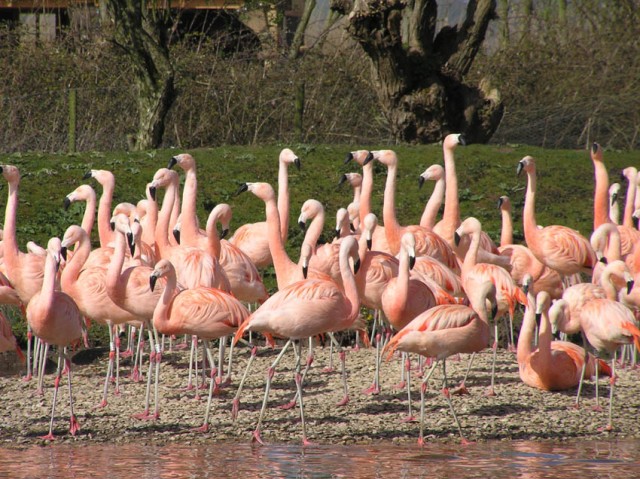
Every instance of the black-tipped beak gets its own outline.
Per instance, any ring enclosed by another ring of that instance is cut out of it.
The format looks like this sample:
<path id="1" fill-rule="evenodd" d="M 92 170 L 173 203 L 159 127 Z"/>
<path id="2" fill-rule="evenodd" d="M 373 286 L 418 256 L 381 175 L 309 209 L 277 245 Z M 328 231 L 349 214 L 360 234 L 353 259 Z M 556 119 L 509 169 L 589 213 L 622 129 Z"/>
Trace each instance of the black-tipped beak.
<path id="1" fill-rule="evenodd" d="M 133 234 L 129 232 L 125 235 L 127 236 L 127 240 L 129 247 L 131 255 L 132 256 L 134 255 L 135 251 L 135 245 L 133 235 Z"/>
<path id="2" fill-rule="evenodd" d="M 419 176 L 418 182 L 419 188 L 420 189 L 422 188 L 425 182 L 425 180 L 423 176 Z"/>
<path id="3" fill-rule="evenodd" d="M 561 339 L 560 332 L 561 331 L 556 331 L 552 333 L 554 340 L 559 340 Z"/>
<path id="4" fill-rule="evenodd" d="M 304 231 L 306 230 L 306 223 L 302 221 L 299 221 L 298 224 L 301 230 Z"/>
<path id="5" fill-rule="evenodd" d="M 354 261 L 354 274 L 357 274 L 360 268 L 360 265 L 361 263 L 359 258 Z"/>
<path id="6" fill-rule="evenodd" d="M 235 196 L 239 195 L 241 193 L 248 191 L 248 184 L 246 183 L 242 183 L 244 184 L 241 184 L 235 194 Z"/>
<path id="7" fill-rule="evenodd" d="M 414 266 L 416 261 L 416 257 L 414 256 L 409 256 L 409 266 L 410 270 L 413 269 Z"/>
<path id="8" fill-rule="evenodd" d="M 340 229 L 336 229 L 334 232 L 334 238 L 340 238 Z"/>
<path id="9" fill-rule="evenodd" d="M 347 175 L 345 174 L 343 174 L 340 179 L 338 183 L 338 187 L 342 186 L 347 180 Z"/>
<path id="10" fill-rule="evenodd" d="M 352 153 L 350 152 L 348 153 L 347 153 L 345 157 L 344 164 L 346 164 L 350 162 L 354 158 Z"/>
<path id="11" fill-rule="evenodd" d="M 371 152 L 369 152 L 363 163 L 363 165 L 365 165 L 372 161 L 374 158 L 373 153 Z"/>
<path id="12" fill-rule="evenodd" d="M 83 179 L 85 180 L 91 178 L 92 176 L 92 174 L 90 170 L 89 172 L 87 172 L 83 175 Z"/>
<path id="13" fill-rule="evenodd" d="M 60 254 L 62 258 L 66 261 L 67 261 L 67 248 L 65 247 L 61 247 L 61 249 Z"/>
<path id="14" fill-rule="evenodd" d="M 528 282 L 522 285 L 522 289 L 526 296 L 527 293 L 528 294 L 530 286 Z"/>
<path id="15" fill-rule="evenodd" d="M 492 316 L 492 321 L 493 319 L 494 321 L 498 314 L 498 306 L 496 302 L 495 304 L 493 304 L 491 312 Z"/>
<path id="16" fill-rule="evenodd" d="M 634 286 L 634 280 L 631 280 L 627 281 L 627 294 L 630 294 Z"/>
<path id="17" fill-rule="evenodd" d="M 523 163 L 521 162 L 519 162 L 517 166 L 516 174 L 519 175 L 520 175 L 524 167 Z"/>
<path id="18" fill-rule="evenodd" d="M 456 246 L 459 246 L 461 239 L 460 235 L 456 232 L 454 232 L 454 242 Z"/>
<path id="19" fill-rule="evenodd" d="M 640 229 L 640 217 L 636 217 L 638 218 L 634 218 L 635 224 L 636 229 Z"/>
<path id="20" fill-rule="evenodd" d="M 592 145 L 592 151 L 594 154 L 598 151 L 599 147 L 598 143 L 594 142 Z"/>
<path id="21" fill-rule="evenodd" d="M 176 157 L 172 157 L 169 161 L 168 164 L 167 169 L 173 169 L 171 168 L 177 164 L 177 160 Z"/>
<path id="22" fill-rule="evenodd" d="M 624 171 L 621 171 L 620 173 L 620 177 L 622 181 L 625 181 L 626 180 L 626 176 L 624 175 Z"/>
<path id="23" fill-rule="evenodd" d="M 152 273 L 150 277 L 150 290 L 153 291 L 154 291 L 155 285 L 158 278 L 155 273 Z"/>
<path id="24" fill-rule="evenodd" d="M 468 142 L 467 141 L 465 136 L 461 134 L 460 134 L 458 138 L 458 141 L 459 145 L 464 146 L 466 146 Z"/>
<path id="25" fill-rule="evenodd" d="M 63 201 L 64 210 L 67 211 L 71 204 L 71 200 L 67 197 L 65 197 Z"/>
<path id="26" fill-rule="evenodd" d="M 140 220 L 139 218 L 135 218 L 134 221 L 136 223 L 140 224 Z"/>
<path id="27" fill-rule="evenodd" d="M 157 188 L 152 186 L 153 187 L 149 187 L 149 192 L 151 197 L 153 201 L 156 201 L 156 196 Z"/>
<path id="28" fill-rule="evenodd" d="M 227 227 L 226 229 L 222 229 L 220 237 L 220 239 L 224 239 L 228 234 L 229 233 L 229 229 Z"/>
<path id="29" fill-rule="evenodd" d="M 610 205 L 612 206 L 616 203 L 618 199 L 618 195 L 617 193 L 613 193 L 611 197 Z"/>
<path id="30" fill-rule="evenodd" d="M 55 264 L 56 272 L 60 271 L 59 270 L 60 264 L 60 260 L 58 257 L 55 261 Z"/>
<path id="31" fill-rule="evenodd" d="M 294 164 L 296 167 L 299 172 L 301 169 L 301 162 L 299 158 L 297 156 L 294 160 Z"/>
<path id="32" fill-rule="evenodd" d="M 609 264 L 608 263 L 607 257 L 603 256 L 598 260 L 605 265 Z"/>
<path id="33" fill-rule="evenodd" d="M 503 199 L 501 196 L 498 200 L 497 205 L 498 209 L 500 209 L 503 203 Z"/>
<path id="34" fill-rule="evenodd" d="M 180 230 L 176 229 L 174 229 L 173 232 L 174 239 L 175 239 L 178 245 L 180 244 L 181 234 L 180 235 Z"/>
<path id="35" fill-rule="evenodd" d="M 302 269 L 304 279 L 307 279 L 308 273 L 308 266 L 303 266 Z"/>
<path id="36" fill-rule="evenodd" d="M 366 241 L 367 245 L 367 249 L 370 250 L 372 249 L 372 239 L 367 239 Z"/>
<path id="37" fill-rule="evenodd" d="M 110 221 L 110 227 L 111 231 L 115 231 L 115 221 L 111 220 L 113 221 Z"/>
<path id="38" fill-rule="evenodd" d="M 356 229 L 354 225 L 350 221 L 349 226 L 350 230 L 353 234 L 354 233 L 356 232 Z"/>
<path id="39" fill-rule="evenodd" d="M 538 328 L 540 327 L 541 317 L 542 316 L 541 313 L 536 313 L 535 316 L 535 320 L 538 327 Z"/>

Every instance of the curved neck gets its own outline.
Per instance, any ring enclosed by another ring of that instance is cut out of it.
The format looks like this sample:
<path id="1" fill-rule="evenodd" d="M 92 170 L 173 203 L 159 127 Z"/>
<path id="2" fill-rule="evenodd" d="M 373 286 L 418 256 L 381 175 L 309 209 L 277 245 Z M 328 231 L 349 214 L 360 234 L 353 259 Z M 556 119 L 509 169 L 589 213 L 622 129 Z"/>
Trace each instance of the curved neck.
<path id="1" fill-rule="evenodd" d="M 354 203 L 358 203 L 359 204 L 361 197 L 362 188 L 362 184 L 359 186 L 357 186 L 353 187 L 354 192 L 353 201 Z"/>
<path id="2" fill-rule="evenodd" d="M 390 164 L 387 170 L 387 177 L 385 185 L 383 204 L 383 218 L 386 238 L 390 249 L 393 254 L 397 254 L 401 250 L 400 243 L 401 236 L 400 229 L 400 225 L 398 224 L 395 209 L 395 192 L 397 168 L 397 164 Z"/>
<path id="3" fill-rule="evenodd" d="M 185 246 L 197 246 L 198 237 L 197 208 L 196 204 L 197 196 L 197 185 L 196 168 L 194 164 L 192 167 L 185 171 L 185 181 L 183 189 L 181 215 L 181 240 Z"/>
<path id="4" fill-rule="evenodd" d="M 607 172 L 603 162 L 595 158 L 593 158 L 595 184 L 594 197 L 594 218 L 593 227 L 594 231 L 603 223 L 609 222 L 609 196 L 608 192 L 609 186 L 609 180 Z"/>
<path id="5" fill-rule="evenodd" d="M 601 286 L 605 292 L 607 299 L 614 301 L 618 301 L 617 295 L 617 291 L 615 286 L 611 280 L 611 276 L 610 272 L 605 269 L 601 277 L 600 282 Z"/>
<path id="6" fill-rule="evenodd" d="M 19 182 L 10 182 L 8 185 L 8 198 L 5 211 L 4 233 L 3 240 L 3 259 L 7 266 L 8 277 L 12 277 L 12 271 L 17 263 L 19 252 L 16 235 L 16 216 L 18 204 L 18 194 Z"/>
<path id="7" fill-rule="evenodd" d="M 527 295 L 527 306 L 523 318 L 520 332 L 517 343 L 517 360 L 520 363 L 527 359 L 532 352 L 535 333 L 535 299 L 532 289 L 531 287 Z"/>
<path id="8" fill-rule="evenodd" d="M 463 270 L 463 275 L 477 264 L 477 256 L 479 248 L 480 240 L 480 232 L 474 232 L 470 235 L 471 239 L 470 244 L 464 259 L 462 270 Z"/>
<path id="9" fill-rule="evenodd" d="M 283 161 L 279 161 L 278 180 L 278 191 L 277 208 L 279 213 L 280 227 L 280 234 L 283 242 L 286 243 L 288 237 L 289 217 L 289 207 L 290 201 L 288 183 L 288 164 Z"/>
<path id="10" fill-rule="evenodd" d="M 363 224 L 365 218 L 371 211 L 371 201 L 373 186 L 373 166 L 372 162 L 370 162 L 362 167 L 362 181 L 359 208 L 359 216 L 360 224 Z"/>
<path id="11" fill-rule="evenodd" d="M 67 292 L 73 289 L 78 279 L 80 273 L 91 251 L 91 246 L 89 237 L 83 234 L 80 237 L 74 250 L 74 253 L 70 260 L 66 263 L 61 275 L 61 286 L 63 291 Z"/>
<path id="12" fill-rule="evenodd" d="M 623 225 L 635 229 L 633 218 L 632 214 L 633 215 L 635 203 L 635 198 L 637 187 L 635 178 L 631 178 L 628 182 L 628 186 L 626 196 L 624 213 L 623 220 Z"/>
<path id="13" fill-rule="evenodd" d="M 144 243 L 151 245 L 155 244 L 155 235 L 158 219 L 158 206 L 157 201 L 153 199 L 147 190 L 147 207 L 145 215 L 143 219 L 144 220 L 143 231 L 142 239 Z"/>
<path id="14" fill-rule="evenodd" d="M 349 263 L 349 258 L 348 251 L 344 250 L 340 252 L 345 254 L 340 255 L 339 261 L 340 263 L 340 270 L 343 283 L 344 294 L 350 303 L 350 311 L 346 320 L 350 324 L 358 317 L 360 310 L 360 298 L 358 291 L 354 274 Z"/>
<path id="15" fill-rule="evenodd" d="M 217 221 L 218 219 L 216 215 L 210 214 L 206 226 L 206 230 L 208 241 L 208 252 L 213 258 L 220 259 L 221 247 L 220 240 L 216 226 Z"/>
<path id="16" fill-rule="evenodd" d="M 171 304 L 176 294 L 178 295 L 176 274 L 175 270 L 170 269 L 165 276 L 166 280 L 166 284 L 159 300 L 154 310 L 153 317 L 153 325 L 158 329 L 163 330 L 163 327 L 169 323 L 169 312 Z"/>
<path id="17" fill-rule="evenodd" d="M 403 248 L 401 248 L 399 256 L 398 275 L 396 281 L 396 288 L 394 291 L 396 304 L 401 304 L 406 305 L 409 292 L 410 271 L 409 258 L 408 252 Z"/>
<path id="18" fill-rule="evenodd" d="M 103 191 L 99 201 L 98 212 L 98 228 L 100 247 L 106 247 L 113 241 L 114 235 L 110 228 L 111 208 L 112 199 L 115 185 L 112 181 L 107 181 L 103 185 Z"/>
<path id="19" fill-rule="evenodd" d="M 37 296 L 37 302 L 42 311 L 50 312 L 52 308 L 54 299 L 57 272 L 55 260 L 51 254 L 47 253 L 46 259 L 44 265 L 44 276 L 39 296 Z"/>
<path id="20" fill-rule="evenodd" d="M 535 205 L 536 183 L 536 170 L 531 171 L 527 171 L 527 179 L 528 183 L 525 198 L 525 202 L 523 212 L 523 226 L 526 244 L 531 248 L 531 243 L 534 242 L 537 237 L 537 232 L 538 230 L 535 215 Z"/>
<path id="21" fill-rule="evenodd" d="M 87 196 L 85 209 L 81 225 L 82 229 L 87 232 L 87 235 L 91 236 L 92 229 L 95 221 L 96 211 L 96 198 L 95 194 Z"/>
<path id="22" fill-rule="evenodd" d="M 426 228 L 430 231 L 432 230 L 435 224 L 437 215 L 443 200 L 445 192 L 445 179 L 439 178 L 436 183 L 433 191 L 428 201 L 425 206 L 420 222 L 420 226 Z"/>
<path id="23" fill-rule="evenodd" d="M 501 208 L 502 227 L 501 231 L 500 242 L 500 246 L 502 247 L 513 244 L 513 226 L 511 212 L 510 208 Z"/>
<path id="24" fill-rule="evenodd" d="M 275 199 L 271 198 L 265 200 L 265 206 L 268 242 L 276 275 L 278 285 L 278 289 L 283 289 L 287 284 L 287 271 L 291 268 L 297 267 L 289 257 L 285 249 L 284 243 L 280 234 L 280 222 L 279 213 Z"/>
<path id="25" fill-rule="evenodd" d="M 309 243 L 312 247 L 314 254 L 317 246 L 317 242 L 321 235 L 323 228 L 325 219 L 325 215 L 324 210 L 320 210 L 312 220 L 305 234 L 303 242 Z"/>
<path id="26" fill-rule="evenodd" d="M 126 239 L 123 233 L 116 232 L 114 251 L 112 255 L 108 266 L 105 280 L 107 291 L 109 296 L 118 296 L 118 292 L 125 286 L 119 280 L 120 278 L 125 257 Z"/>
<path id="27" fill-rule="evenodd" d="M 538 335 L 538 354 L 542 357 L 550 359 L 551 357 L 551 353 L 552 333 L 550 321 L 548 307 L 541 313 L 541 320 Z"/>
<path id="28" fill-rule="evenodd" d="M 167 250 L 170 246 L 168 237 L 170 224 L 173 214 L 177 195 L 177 186 L 173 180 L 167 185 L 160 212 L 159 211 L 158 220 L 155 232 L 155 241 L 162 257 L 166 257 L 167 253 Z"/>

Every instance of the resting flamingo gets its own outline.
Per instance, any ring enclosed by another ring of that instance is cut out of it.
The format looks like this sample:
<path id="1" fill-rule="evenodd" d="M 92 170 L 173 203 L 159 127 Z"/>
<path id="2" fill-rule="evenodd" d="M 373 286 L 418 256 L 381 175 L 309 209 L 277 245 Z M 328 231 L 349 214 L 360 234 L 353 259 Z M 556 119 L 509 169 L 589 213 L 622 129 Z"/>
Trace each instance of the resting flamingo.
<path id="1" fill-rule="evenodd" d="M 63 256 L 60 238 L 53 238 L 48 241 L 44 272 L 44 277 L 40 291 L 33 296 L 27 305 L 26 314 L 27 320 L 34 334 L 47 344 L 57 346 L 59 356 L 52 405 L 52 409 L 48 435 L 42 439 L 54 440 L 53 425 L 58 389 L 62 371 L 62 363 L 65 363 L 69 388 L 70 414 L 70 432 L 72 436 L 76 435 L 79 427 L 74 413 L 71 380 L 71 363 L 65 356 L 64 348 L 78 341 L 83 336 L 84 324 L 82 315 L 74 301 L 69 295 L 55 290 L 57 274 L 60 262 Z"/>
<path id="2" fill-rule="evenodd" d="M 436 359 L 430 372 L 426 375 L 421 388 L 421 412 L 419 444 L 424 445 L 423 429 L 424 417 L 424 395 L 428 381 L 438 361 L 442 361 L 443 373 L 443 392 L 451 411 L 463 443 L 467 442 L 464 437 L 450 398 L 446 369 L 446 358 L 454 354 L 463 353 L 475 353 L 486 349 L 489 339 L 489 327 L 486 307 L 487 299 L 492 305 L 496 305 L 496 288 L 491 282 L 485 282 L 469 293 L 473 308 L 462 305 L 440 305 L 427 310 L 416 317 L 394 336 L 385 348 L 388 353 L 388 360 L 396 350 L 415 353 Z M 491 313 L 495 314 L 496 306 Z"/>
<path id="3" fill-rule="evenodd" d="M 525 240 L 529 248 L 539 261 L 558 272 L 562 276 L 566 277 L 581 272 L 591 275 L 597 260 L 596 256 L 588 240 L 577 231 L 565 226 L 557 225 L 548 226 L 543 228 L 538 228 L 535 215 L 536 187 L 536 163 L 534 157 L 526 156 L 518 163 L 517 172 L 525 171 L 528 179 L 523 216 L 523 220 Z"/>
<path id="4" fill-rule="evenodd" d="M 595 374 L 595 360 L 591 355 L 585 354 L 584 349 L 571 342 L 563 341 L 552 341 L 552 329 L 549 318 L 550 295 L 543 290 L 535 298 L 532 277 L 528 274 L 523 281 L 523 287 L 527 293 L 527 305 L 518 339 L 517 356 L 520 377 L 523 382 L 529 386 L 548 391 L 558 391 L 570 389 L 578 386 L 582 373 L 589 379 Z M 534 347 L 536 323 L 539 316 L 540 323 L 537 341 L 537 347 Z M 602 372 L 606 372 L 610 368 L 602 361 L 599 366 Z M 583 373 L 583 364 L 586 359 L 587 363 Z"/>
<path id="5" fill-rule="evenodd" d="M 184 290 L 178 287 L 175 269 L 169 260 L 161 260 L 155 266 L 149 277 L 149 284 L 152 292 L 158 278 L 166 278 L 167 283 L 161 296 L 158 301 L 153 313 L 153 324 L 159 333 L 169 335 L 187 334 L 194 335 L 203 339 L 208 357 L 212 366 L 210 387 L 204 423 L 200 430 L 204 432 L 208 430 L 209 424 L 209 415 L 216 372 L 213 359 L 210 351 L 209 340 L 224 337 L 236 331 L 240 324 L 248 318 L 250 314 L 241 302 L 230 294 L 215 288 L 199 287 Z"/>
<path id="6" fill-rule="evenodd" d="M 271 254 L 267 238 L 267 224 L 264 222 L 260 222 L 243 225 L 235 230 L 235 234 L 228 240 L 247 254 L 258 268 L 263 268 L 272 264 Z M 294 152 L 288 148 L 284 148 L 279 155 L 278 188 L 278 192 L 277 209 L 279 214 L 280 224 L 280 234 L 283 242 L 285 243 L 288 235 L 289 215 L 288 166 L 293 163 L 299 170 L 301 164 L 300 160 Z"/>
<path id="7" fill-rule="evenodd" d="M 351 328 L 358 317 L 360 304 L 353 272 L 348 259 L 353 258 L 356 273 L 358 268 L 358 251 L 356 239 L 348 236 L 341 242 L 340 255 L 341 273 L 343 277 L 344 292 L 332 281 L 309 279 L 294 283 L 274 294 L 241 325 L 236 334 L 234 343 L 247 331 L 256 331 L 271 334 L 289 339 L 281 352 L 268 370 L 264 399 L 256 427 L 252 439 L 262 444 L 260 429 L 266 408 L 272 378 L 278 363 L 291 342 L 295 340 L 294 347 L 298 348 L 298 340 L 328 332 L 335 332 Z M 302 388 L 302 379 L 298 364 L 295 375 L 302 426 L 303 445 L 308 445 L 304 415 Z"/>

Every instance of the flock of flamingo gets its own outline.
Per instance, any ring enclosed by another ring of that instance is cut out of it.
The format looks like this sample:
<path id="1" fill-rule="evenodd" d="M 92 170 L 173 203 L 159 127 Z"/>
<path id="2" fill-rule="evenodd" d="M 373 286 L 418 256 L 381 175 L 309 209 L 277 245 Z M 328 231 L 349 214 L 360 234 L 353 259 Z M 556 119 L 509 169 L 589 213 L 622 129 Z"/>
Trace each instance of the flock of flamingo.
<path id="1" fill-rule="evenodd" d="M 540 227 L 536 222 L 536 161 L 530 155 L 517 162 L 517 173 L 528 177 L 523 218 L 526 245 L 513 244 L 510 198 L 500 197 L 503 226 L 499 247 L 491 240 L 475 217 L 461 220 L 454 150 L 465 143 L 462 134 L 449 134 L 443 141 L 444 166 L 433 165 L 420 175 L 420 183 L 436 182 L 419 224 L 402 226 L 396 218 L 395 202 L 398 156 L 391 150 L 350 152 L 345 161 L 359 164 L 363 172 L 345 174 L 341 180 L 353 186 L 353 201 L 336 214 L 336 240 L 318 245 L 325 220 L 323 204 L 311 198 L 304 203 L 297 222 L 307 231 L 297 264 L 286 252 L 289 218 L 288 168 L 301 162 L 289 148 L 280 153 L 277 195 L 269 183 L 245 183 L 238 193 L 248 191 L 264 202 L 267 221 L 241 225 L 227 241 L 232 208 L 225 204 L 216 205 L 202 230 L 196 214 L 197 186 L 196 162 L 190 154 L 178 154 L 148 182 L 145 201 L 112 205 L 115 177 L 109 170 L 93 170 L 87 174 L 102 186 L 100 201 L 91 185 L 82 185 L 65 197 L 65 207 L 76 201 L 87 202 L 81 226 L 70 225 L 62 238 L 51 238 L 45 249 L 29 242 L 27 253 L 20 251 L 15 237 L 20 173 L 14 165 L 1 165 L 0 169 L 9 186 L 2 243 L 0 303 L 22 306 L 28 325 L 27 380 L 36 377 L 40 393 L 44 383 L 44 361 L 51 345 L 59 350 L 48 439 L 52 439 L 56 400 L 62 373 L 68 376 L 71 435 L 80 429 L 72 407 L 70 347 L 80 347 L 91 323 L 106 324 L 110 333 L 110 351 L 101 406 L 107 406 L 109 383 L 119 384 L 119 358 L 125 354 L 134 355 L 132 376 L 141 378 L 145 329 L 149 347 L 144 410 L 136 418 L 159 419 L 160 398 L 158 391 L 165 337 L 191 337 L 190 374 L 202 341 L 210 373 L 208 401 L 202 431 L 208 430 L 212 394 L 230 381 L 234 345 L 248 336 L 251 354 L 232 403 L 232 416 L 238 415 L 242 389 L 257 351 L 255 332 L 273 348 L 279 338 L 280 352 L 267 371 L 264 399 L 252 440 L 262 443 L 261 430 L 275 368 L 291 344 L 296 356 L 295 376 L 296 392 L 288 406 L 299 406 L 303 444 L 308 444 L 303 403 L 304 380 L 313 362 L 314 337 L 325 336 L 340 350 L 344 395 L 338 406 L 349 402 L 344 352 L 334 333 L 355 330 L 356 340 L 375 348 L 372 385 L 365 393 L 379 393 L 380 361 L 399 357 L 403 363 L 402 380 L 411 394 L 411 370 L 408 354 L 417 354 L 431 369 L 422 375 L 419 443 L 423 445 L 424 397 L 432 372 L 441 363 L 444 394 L 461 438 L 465 441 L 452 401 L 445 359 L 461 353 L 471 354 L 467 374 L 471 373 L 475 354 L 491 347 L 494 361 L 487 395 L 495 395 L 495 356 L 503 317 L 508 348 L 515 353 L 522 381 L 532 387 L 550 391 L 577 388 L 576 407 L 580 399 L 583 380 L 606 375 L 610 384 L 608 429 L 612 428 L 613 397 L 617 362 L 635 362 L 640 336 L 636 314 L 640 307 L 640 285 L 634 285 L 634 275 L 640 274 L 640 232 L 634 226 L 634 216 L 640 216 L 639 174 L 633 166 L 623 170 L 629 186 L 621 225 L 618 205 L 619 184 L 610 186 L 600 147 L 594 143 L 591 154 L 595 172 L 594 231 L 589 240 L 573 229 L 559 225 Z M 381 225 L 371 210 L 374 161 L 387 167 Z M 5 317 L 0 318 L 0 351 L 15 350 L 22 355 Z M 261 280 L 260 270 L 273 264 L 279 290 L 270 296 Z M 526 309 L 516 341 L 513 319 L 518 303 Z M 129 348 L 121 353 L 118 328 L 130 327 Z M 583 346 L 555 338 L 558 333 L 583 335 Z M 100 247 L 92 249 L 90 235 L 97 225 Z M 373 310 L 373 326 L 363 320 L 362 309 Z M 227 373 L 223 378 L 227 338 L 231 336 Z M 175 165 L 185 174 L 182 200 L 179 194 L 180 178 Z M 302 357 L 301 340 L 309 341 L 307 359 Z M 156 189 L 165 189 L 160 207 L 156 201 Z M 212 340 L 219 340 L 218 359 L 213 355 Z M 612 356 L 609 364 L 597 357 L 601 351 Z M 464 379 L 455 392 L 465 393 Z M 436 221 L 443 202 L 442 219 Z"/>

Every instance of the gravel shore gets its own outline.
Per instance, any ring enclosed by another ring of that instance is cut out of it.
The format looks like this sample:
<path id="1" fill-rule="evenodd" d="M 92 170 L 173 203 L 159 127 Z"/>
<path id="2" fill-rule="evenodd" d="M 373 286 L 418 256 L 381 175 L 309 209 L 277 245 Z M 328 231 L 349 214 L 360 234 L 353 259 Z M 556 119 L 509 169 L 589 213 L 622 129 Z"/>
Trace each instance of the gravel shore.
<path id="1" fill-rule="evenodd" d="M 57 443 L 114 443 L 165 444 L 176 440 L 185 445 L 214 441 L 250 441 L 262 402 L 266 371 L 280 349 L 260 348 L 242 392 L 239 416 L 235 422 L 231 419 L 231 404 L 249 356 L 249 348 L 242 346 L 236 349 L 232 383 L 214 398 L 209 431 L 204 433 L 193 430 L 203 422 L 207 390 L 200 390 L 201 400 L 195 400 L 195 390 L 186 391 L 189 351 L 175 350 L 163 354 L 160 389 L 160 419 L 153 421 L 140 421 L 130 416 L 143 410 L 145 382 L 134 383 L 128 376 L 131 368 L 129 359 L 121 360 L 122 376 L 119 396 L 110 385 L 107 407 L 99 408 L 108 355 L 104 350 L 81 351 L 74 356 L 73 385 L 76 415 L 81 429 L 75 438 L 68 434 L 68 396 L 65 378 L 61 383 L 54 428 Z M 609 384 L 606 379 L 600 383 L 602 411 L 594 411 L 595 382 L 586 382 L 581 409 L 573 409 L 575 390 L 551 393 L 530 388 L 520 381 L 514 353 L 499 349 L 497 360 L 496 397 L 485 395 L 490 378 L 490 349 L 477 356 L 467 383 L 470 394 L 452 397 L 465 437 L 473 441 L 521 439 L 577 439 L 640 438 L 640 387 L 638 370 L 619 369 L 615 392 L 613 431 L 606 432 Z M 338 356 L 334 354 L 335 372 L 323 372 L 329 361 L 329 348 L 316 347 L 314 361 L 304 386 L 304 400 L 309 440 L 321 444 L 365 444 L 385 441 L 415 443 L 418 435 L 418 421 L 405 421 L 408 415 L 407 392 L 393 388 L 400 380 L 400 360 L 383 361 L 381 372 L 381 392 L 376 395 L 362 394 L 373 379 L 375 349 L 346 350 L 350 402 L 345 406 L 336 406 L 343 395 Z M 37 395 L 35 381 L 21 381 L 18 368 L 11 371 L 14 353 L 0 355 L 0 440 L 4 447 L 22 447 L 46 443 L 39 437 L 47 433 L 53 389 L 53 373 L 46 374 L 44 395 Z M 292 399 L 295 392 L 293 376 L 294 356 L 290 350 L 283 359 L 273 379 L 268 409 L 263 424 L 262 437 L 266 443 L 301 443 L 301 433 L 298 407 L 286 410 L 277 407 Z M 445 399 L 441 392 L 441 368 L 432 376 L 426 396 L 425 436 L 427 441 L 458 441 L 458 435 Z M 466 356 L 459 360 L 452 358 L 446 363 L 452 386 L 460 381 L 467 364 Z M 415 357 L 411 376 L 413 414 L 419 419 L 420 380 Z"/>

